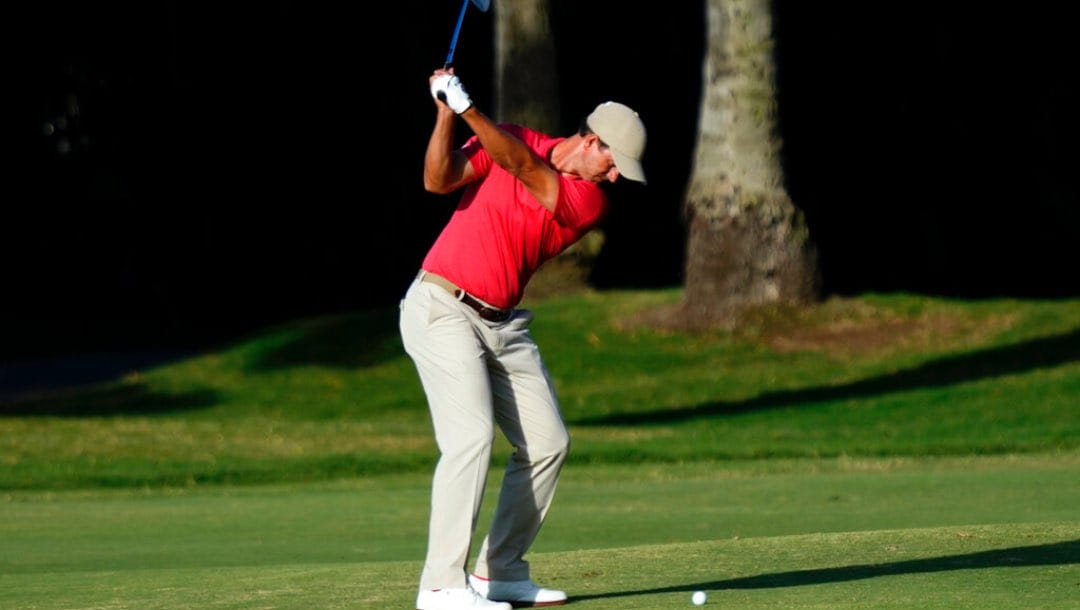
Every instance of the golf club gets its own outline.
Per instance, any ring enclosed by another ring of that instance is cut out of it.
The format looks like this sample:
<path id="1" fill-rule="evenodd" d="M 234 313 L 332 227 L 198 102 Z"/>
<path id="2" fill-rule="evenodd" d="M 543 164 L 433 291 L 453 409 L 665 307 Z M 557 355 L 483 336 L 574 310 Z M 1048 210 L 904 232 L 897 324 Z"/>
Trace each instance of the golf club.
<path id="1" fill-rule="evenodd" d="M 454 54 L 458 38 L 463 21 L 465 15 L 470 2 L 478 8 L 482 12 L 487 12 L 491 4 L 491 0 L 463 0 L 463 2 L 452 37 L 448 54 L 444 65 L 444 69 L 448 69 L 452 64 Z"/>

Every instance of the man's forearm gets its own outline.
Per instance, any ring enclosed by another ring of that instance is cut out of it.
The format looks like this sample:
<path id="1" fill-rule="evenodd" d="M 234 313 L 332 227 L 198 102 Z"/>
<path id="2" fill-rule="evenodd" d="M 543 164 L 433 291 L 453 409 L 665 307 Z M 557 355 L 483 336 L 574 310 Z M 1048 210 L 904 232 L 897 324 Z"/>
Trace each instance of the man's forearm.
<path id="1" fill-rule="evenodd" d="M 446 192 L 453 180 L 453 160 L 454 114 L 440 109 L 426 149 L 424 168 L 424 185 L 426 190 L 438 193 Z"/>

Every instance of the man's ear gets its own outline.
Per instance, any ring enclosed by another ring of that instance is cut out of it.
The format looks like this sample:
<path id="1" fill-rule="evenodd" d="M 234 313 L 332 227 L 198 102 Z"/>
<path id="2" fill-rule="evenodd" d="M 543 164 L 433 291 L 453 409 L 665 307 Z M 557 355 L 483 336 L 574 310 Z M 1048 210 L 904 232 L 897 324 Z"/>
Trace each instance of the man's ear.
<path id="1" fill-rule="evenodd" d="M 598 148 L 600 147 L 600 140 L 598 135 L 594 133 L 589 133 L 584 136 L 584 148 L 587 149 L 594 146 Z"/>

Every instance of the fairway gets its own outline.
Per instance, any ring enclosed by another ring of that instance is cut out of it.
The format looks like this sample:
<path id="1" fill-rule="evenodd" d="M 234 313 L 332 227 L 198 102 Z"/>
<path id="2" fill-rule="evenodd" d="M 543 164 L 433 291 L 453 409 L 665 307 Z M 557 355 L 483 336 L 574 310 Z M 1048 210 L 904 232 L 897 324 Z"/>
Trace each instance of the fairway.
<path id="1" fill-rule="evenodd" d="M 567 592 L 580 610 L 690 607 L 694 590 L 708 591 L 708 608 L 1080 608 L 1080 300 L 958 302 L 913 295 L 867 295 L 794 311 L 769 310 L 743 320 L 737 329 L 692 335 L 640 324 L 643 314 L 677 303 L 679 291 L 581 293 L 540 301 L 534 331 L 548 358 L 574 444 L 548 520 L 529 556 L 537 580 Z M 378 310 L 291 322 L 206 353 L 96 385 L 0 403 L 0 610 L 413 608 L 426 543 L 430 477 L 437 453 L 417 376 L 394 331 L 395 311 Z M 486 529 L 509 445 L 498 435 L 477 541 Z"/>
<path id="2" fill-rule="evenodd" d="M 1075 454 L 934 459 L 790 460 L 649 467 L 579 466 L 568 470 L 551 517 L 531 558 L 537 576 L 568 590 L 577 608 L 666 608 L 688 605 L 693 590 L 707 590 L 713 607 L 873 607 L 1074 607 L 1080 585 L 1080 455 Z M 0 557 L 0 607 L 7 609 L 126 608 L 411 608 L 425 534 L 427 477 L 410 475 L 314 484 L 162 491 L 18 492 L 3 496 Z"/>

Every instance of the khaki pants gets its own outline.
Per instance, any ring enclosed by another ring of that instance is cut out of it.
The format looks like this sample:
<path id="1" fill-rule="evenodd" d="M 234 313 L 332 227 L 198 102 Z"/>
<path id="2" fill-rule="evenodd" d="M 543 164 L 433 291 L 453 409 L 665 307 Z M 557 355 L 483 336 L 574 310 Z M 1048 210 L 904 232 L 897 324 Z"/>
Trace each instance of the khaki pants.
<path id="1" fill-rule="evenodd" d="M 569 449 L 569 438 L 552 384 L 537 346 L 527 329 L 533 315 L 528 310 L 517 310 L 509 320 L 499 323 L 482 320 L 475 311 L 438 286 L 416 279 L 401 302 L 400 329 L 404 347 L 415 364 L 428 401 L 436 441 L 441 455 L 433 477 L 427 554 L 420 582 L 420 590 L 466 587 L 466 565 L 486 483 L 496 423 L 515 449 L 506 469 L 492 526 L 480 549 L 474 572 L 479 576 L 500 580 L 530 579 L 528 563 L 522 559 L 538 533 L 551 502 L 560 471 Z"/>

